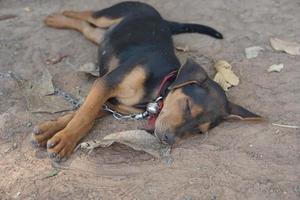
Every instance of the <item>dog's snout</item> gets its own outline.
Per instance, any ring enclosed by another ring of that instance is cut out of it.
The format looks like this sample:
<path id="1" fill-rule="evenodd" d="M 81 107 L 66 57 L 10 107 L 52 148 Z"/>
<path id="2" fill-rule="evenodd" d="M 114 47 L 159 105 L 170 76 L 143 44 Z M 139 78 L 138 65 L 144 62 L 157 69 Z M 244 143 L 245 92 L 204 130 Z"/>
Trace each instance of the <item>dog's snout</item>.
<path id="1" fill-rule="evenodd" d="M 171 145 L 175 144 L 176 138 L 175 140 L 175 135 L 169 132 L 164 132 L 166 133 L 157 133 L 157 135 L 161 141 L 162 141 L 170 145 Z"/>

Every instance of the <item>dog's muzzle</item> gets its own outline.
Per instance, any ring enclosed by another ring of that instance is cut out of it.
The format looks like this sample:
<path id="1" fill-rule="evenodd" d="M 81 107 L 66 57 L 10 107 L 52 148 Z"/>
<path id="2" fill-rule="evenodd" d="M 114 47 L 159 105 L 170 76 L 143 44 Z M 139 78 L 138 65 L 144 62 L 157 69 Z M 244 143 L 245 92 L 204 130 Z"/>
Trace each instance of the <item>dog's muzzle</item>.
<path id="1" fill-rule="evenodd" d="M 176 140 L 175 135 L 171 133 L 168 131 L 167 131 L 163 133 L 161 133 L 156 130 L 155 129 L 154 133 L 157 138 L 159 138 L 159 140 L 166 144 L 171 145 L 171 146 L 175 144 Z"/>

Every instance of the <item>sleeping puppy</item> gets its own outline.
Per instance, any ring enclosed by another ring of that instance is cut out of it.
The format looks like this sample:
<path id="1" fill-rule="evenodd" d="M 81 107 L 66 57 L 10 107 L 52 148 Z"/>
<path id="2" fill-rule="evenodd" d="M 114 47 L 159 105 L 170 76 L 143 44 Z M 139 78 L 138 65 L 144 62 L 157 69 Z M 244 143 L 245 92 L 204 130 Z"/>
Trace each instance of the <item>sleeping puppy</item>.
<path id="1" fill-rule="evenodd" d="M 239 119 L 262 119 L 257 115 L 252 113 L 243 108 L 228 101 L 224 92 L 221 87 L 210 79 L 200 65 L 189 59 L 181 68 L 179 61 L 175 55 L 172 37 L 175 34 L 195 32 L 208 35 L 218 39 L 223 39 L 222 34 L 212 28 L 202 25 L 180 23 L 164 20 L 154 8 L 144 3 L 136 2 L 124 2 L 99 11 L 85 11 L 81 12 L 71 11 L 66 11 L 60 14 L 54 14 L 47 17 L 44 22 L 50 27 L 73 29 L 82 33 L 85 37 L 99 46 L 99 58 L 98 63 L 101 75 L 94 83 L 82 106 L 76 111 L 53 120 L 42 123 L 35 127 L 32 136 L 32 143 L 34 147 L 47 147 L 49 157 L 57 161 L 70 155 L 77 144 L 91 129 L 96 119 L 102 117 L 107 114 L 107 107 L 119 113 L 139 116 L 151 118 L 154 125 L 154 132 L 162 141 L 171 145 L 175 143 L 177 137 L 183 137 L 188 134 L 193 133 L 204 132 L 217 125 L 224 120 L 233 116 Z"/>
<path id="2" fill-rule="evenodd" d="M 189 58 L 186 63 L 180 68 L 176 79 L 170 87 L 170 91 L 164 101 L 164 105 L 156 121 L 155 128 L 155 134 L 163 141 L 169 144 L 174 144 L 176 137 L 182 137 L 199 132 L 205 132 L 214 127 L 225 120 L 249 120 L 259 121 L 263 120 L 260 116 L 253 113 L 240 106 L 233 103 L 228 100 L 224 91 L 217 83 L 210 79 L 204 69 L 194 61 Z"/>

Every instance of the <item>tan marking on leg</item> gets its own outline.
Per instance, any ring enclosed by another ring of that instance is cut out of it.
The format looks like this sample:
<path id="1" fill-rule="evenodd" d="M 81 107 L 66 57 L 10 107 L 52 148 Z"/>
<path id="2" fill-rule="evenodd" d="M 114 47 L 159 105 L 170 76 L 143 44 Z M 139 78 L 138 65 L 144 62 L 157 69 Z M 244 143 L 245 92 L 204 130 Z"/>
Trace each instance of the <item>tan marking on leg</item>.
<path id="1" fill-rule="evenodd" d="M 140 102 L 141 98 L 143 98 L 144 94 L 144 90 L 143 86 L 146 79 L 146 75 L 144 69 L 141 67 L 137 66 L 128 74 L 118 86 L 116 90 L 116 97 L 120 103 L 130 106 L 134 105 Z"/>
<path id="2" fill-rule="evenodd" d="M 82 106 L 80 108 L 76 113 L 72 120 L 68 124 L 65 128 L 56 134 L 48 141 L 47 145 L 48 149 L 48 153 L 51 155 L 59 155 L 60 158 L 70 155 L 75 147 L 79 140 L 85 136 L 92 127 L 96 118 L 102 110 L 102 106 L 111 96 L 111 91 L 107 89 L 105 78 L 98 78 L 94 83 L 91 90 Z M 57 144 L 59 147 L 59 149 L 56 148 Z"/>
<path id="3" fill-rule="evenodd" d="M 63 16 L 62 14 L 55 13 L 46 17 L 44 21 L 46 25 L 56 28 L 65 28 L 74 29 L 80 31 L 81 31 L 82 27 L 81 22 L 83 21 L 81 20 L 74 19 L 67 17 Z"/>
<path id="4" fill-rule="evenodd" d="M 95 28 L 89 25 L 88 23 L 84 22 L 83 29 L 82 27 L 82 32 L 86 38 L 93 42 L 97 44 L 100 44 L 102 40 L 104 34 L 103 30 L 99 29 L 100 28 Z"/>
<path id="5" fill-rule="evenodd" d="M 88 39 L 93 42 L 99 45 L 104 35 L 104 31 L 98 28 L 93 27 L 88 23 L 84 21 L 67 17 L 61 14 L 54 14 L 47 17 L 46 16 L 45 22 L 47 25 L 56 28 L 61 28 L 72 29 L 76 30 L 80 32 Z"/>
<path id="6" fill-rule="evenodd" d="M 70 11 L 66 10 L 68 11 L 63 11 L 62 13 L 63 15 L 71 18 L 78 19 L 86 21 L 88 21 L 88 19 L 92 17 L 92 15 L 93 11 L 78 11 L 68 10 Z"/>
<path id="7" fill-rule="evenodd" d="M 106 17 L 93 18 L 92 15 L 93 12 L 91 11 L 64 11 L 63 14 L 64 15 L 68 17 L 69 17 L 86 21 L 95 25 L 96 26 L 97 26 L 100 28 L 107 28 L 122 21 L 123 18 L 116 18 L 114 19 Z"/>
<path id="8" fill-rule="evenodd" d="M 123 18 L 112 19 L 105 17 L 101 17 L 96 19 L 92 18 L 92 19 L 88 21 L 93 24 L 94 24 L 99 27 L 102 28 L 107 28 L 113 25 L 117 24 L 123 20 Z"/>

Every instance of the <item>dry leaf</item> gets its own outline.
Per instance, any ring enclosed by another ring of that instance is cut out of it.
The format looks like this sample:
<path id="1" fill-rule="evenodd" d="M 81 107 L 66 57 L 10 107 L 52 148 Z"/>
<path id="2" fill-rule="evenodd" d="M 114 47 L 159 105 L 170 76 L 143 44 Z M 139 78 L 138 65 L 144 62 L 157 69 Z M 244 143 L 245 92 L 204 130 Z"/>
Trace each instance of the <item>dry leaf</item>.
<path id="1" fill-rule="evenodd" d="M 267 71 L 270 72 L 279 72 L 283 69 L 284 65 L 282 64 L 273 64 L 275 65 L 271 65 L 268 69 Z"/>
<path id="2" fill-rule="evenodd" d="M 24 7 L 24 10 L 27 12 L 31 12 L 33 10 L 29 7 Z"/>
<path id="3" fill-rule="evenodd" d="M 300 45 L 298 43 L 294 42 L 285 41 L 277 38 L 271 38 L 270 41 L 271 45 L 274 49 L 279 51 L 283 51 L 291 55 L 300 55 Z"/>
<path id="4" fill-rule="evenodd" d="M 258 46 L 251 46 L 253 47 L 249 47 L 245 49 L 245 53 L 247 58 L 249 59 L 254 58 L 258 56 L 259 52 L 264 50 L 262 47 Z"/>
<path id="5" fill-rule="evenodd" d="M 217 72 L 214 78 L 214 81 L 218 83 L 225 91 L 228 91 L 228 88 L 232 87 L 230 86 L 235 86 L 239 84 L 239 77 L 236 76 L 232 70 L 232 66 L 226 61 L 222 60 L 220 60 L 216 62 L 214 66 Z"/>
<path id="6" fill-rule="evenodd" d="M 93 63 L 87 63 L 85 64 L 78 68 L 80 69 L 76 70 L 79 72 L 82 72 L 93 75 L 94 76 L 99 77 L 100 75 L 99 68 Z"/>
<path id="7" fill-rule="evenodd" d="M 77 148 L 92 150 L 98 147 L 107 147 L 111 146 L 115 142 L 123 144 L 128 146 L 138 151 L 143 151 L 148 153 L 157 158 L 170 156 L 170 146 L 163 144 L 154 136 L 147 132 L 143 130 L 133 130 L 129 131 L 125 131 L 111 134 L 106 136 L 101 140 L 97 140 L 86 142 L 79 144 L 75 150 L 79 149 Z"/>

